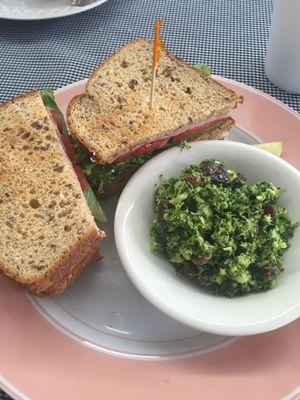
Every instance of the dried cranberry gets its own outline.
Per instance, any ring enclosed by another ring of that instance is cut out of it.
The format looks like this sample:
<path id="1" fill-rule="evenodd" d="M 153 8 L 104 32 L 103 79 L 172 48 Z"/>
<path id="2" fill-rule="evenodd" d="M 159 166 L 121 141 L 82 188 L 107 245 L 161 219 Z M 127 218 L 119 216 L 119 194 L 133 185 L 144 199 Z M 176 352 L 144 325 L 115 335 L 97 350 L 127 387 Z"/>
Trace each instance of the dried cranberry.
<path id="1" fill-rule="evenodd" d="M 166 205 L 167 205 L 167 201 L 165 200 L 160 200 L 157 205 L 158 211 L 159 220 L 162 221 L 163 221 L 163 217 Z"/>
<path id="2" fill-rule="evenodd" d="M 195 187 L 201 184 L 202 183 L 201 181 L 201 177 L 199 176 L 193 177 L 195 176 L 191 176 L 187 178 L 186 181 L 188 183 L 192 186 Z"/>
<path id="3" fill-rule="evenodd" d="M 271 217 L 275 217 L 276 215 L 276 206 L 270 203 L 268 203 L 264 205 L 263 210 L 263 211 L 265 215 L 270 215 Z"/>
<path id="4" fill-rule="evenodd" d="M 268 278 L 269 277 L 276 271 L 276 267 L 274 266 L 267 266 L 269 267 L 264 268 L 262 274 L 264 278 Z"/>
<path id="5" fill-rule="evenodd" d="M 192 264 L 186 264 L 184 267 L 183 272 L 185 275 L 190 276 L 196 276 L 198 274 L 198 270 L 196 266 Z"/>
<path id="6" fill-rule="evenodd" d="M 208 163 L 205 168 L 204 171 L 205 175 L 210 177 L 214 183 L 227 184 L 230 179 L 229 175 L 226 170 L 219 165 L 215 163 Z"/>
<path id="7" fill-rule="evenodd" d="M 209 287 L 213 284 L 212 283 L 206 280 L 205 280 L 202 278 L 190 276 L 188 278 L 195 284 L 198 286 Z"/>
<path id="8" fill-rule="evenodd" d="M 207 252 L 202 255 L 197 257 L 192 260 L 194 264 L 198 265 L 202 265 L 207 263 L 211 260 L 212 256 L 212 254 Z"/>
<path id="9" fill-rule="evenodd" d="M 239 175 L 238 179 L 234 181 L 233 181 L 231 186 L 234 188 L 238 188 L 244 186 L 246 182 L 246 178 L 242 175 Z"/>

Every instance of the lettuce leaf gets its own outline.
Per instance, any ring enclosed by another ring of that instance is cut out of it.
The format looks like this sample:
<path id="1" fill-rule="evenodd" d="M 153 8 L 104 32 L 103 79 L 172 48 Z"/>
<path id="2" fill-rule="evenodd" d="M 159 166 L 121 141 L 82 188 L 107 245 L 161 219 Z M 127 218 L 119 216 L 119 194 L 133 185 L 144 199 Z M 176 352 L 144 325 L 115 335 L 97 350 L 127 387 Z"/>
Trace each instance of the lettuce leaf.
<path id="1" fill-rule="evenodd" d="M 196 64 L 195 67 L 196 68 L 200 70 L 205 74 L 210 76 L 211 74 L 211 68 L 204 64 Z"/>
<path id="2" fill-rule="evenodd" d="M 175 145 L 171 143 L 166 145 L 161 149 L 156 150 L 137 156 L 133 156 L 129 158 L 123 162 L 115 164 L 102 165 L 92 161 L 89 153 L 82 145 L 77 142 L 75 148 L 78 163 L 86 176 L 93 189 L 97 194 L 101 195 L 104 191 L 104 187 L 105 183 L 111 183 L 117 180 L 124 172 L 137 169 L 143 165 L 147 161 L 160 152 L 165 150 L 170 147 Z"/>
<path id="3" fill-rule="evenodd" d="M 55 109 L 60 115 L 63 119 L 63 115 L 62 113 L 58 107 L 55 101 L 54 95 L 54 91 L 52 89 L 48 88 L 41 90 L 41 94 L 43 102 L 46 107 Z"/>
<path id="4" fill-rule="evenodd" d="M 83 191 L 84 194 L 88 205 L 90 209 L 92 214 L 97 221 L 102 223 L 107 221 L 106 217 L 102 208 L 93 191 L 91 187 L 89 187 Z"/>
<path id="5" fill-rule="evenodd" d="M 65 120 L 63 114 L 57 105 L 55 101 L 54 92 L 52 89 L 48 88 L 41 90 L 41 95 L 45 106 L 50 110 L 55 121 L 61 133 L 70 136 L 70 133 L 65 122 Z"/>

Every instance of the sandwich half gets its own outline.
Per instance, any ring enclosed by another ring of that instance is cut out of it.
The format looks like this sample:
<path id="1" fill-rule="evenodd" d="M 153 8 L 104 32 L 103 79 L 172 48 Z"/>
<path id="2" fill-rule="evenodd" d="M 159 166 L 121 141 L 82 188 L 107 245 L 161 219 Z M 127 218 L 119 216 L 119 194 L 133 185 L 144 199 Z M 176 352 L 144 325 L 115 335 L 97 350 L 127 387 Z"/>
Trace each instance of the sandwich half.
<path id="1" fill-rule="evenodd" d="M 15 98 L 0 106 L 0 211 L 1 215 L 0 228 L 0 270 L 30 292 L 37 295 L 53 295 L 62 291 L 76 278 L 86 265 L 97 257 L 101 240 L 105 235 L 97 226 L 91 213 L 71 163 L 66 154 L 56 128 L 43 103 L 40 93 L 36 91 Z"/>
<path id="2" fill-rule="evenodd" d="M 85 172 L 89 181 L 98 194 L 120 188 L 123 182 L 141 165 L 158 152 L 185 140 L 222 139 L 234 124 L 233 119 L 227 116 L 243 99 L 232 91 L 226 88 L 198 69 L 189 65 L 169 52 L 162 51 L 157 71 L 155 97 L 153 110 L 149 109 L 149 99 L 151 80 L 152 52 L 153 43 L 143 39 L 137 39 L 120 48 L 97 68 L 87 82 L 85 94 L 73 98 L 68 106 L 67 121 L 70 130 L 77 142 L 78 160 Z"/>

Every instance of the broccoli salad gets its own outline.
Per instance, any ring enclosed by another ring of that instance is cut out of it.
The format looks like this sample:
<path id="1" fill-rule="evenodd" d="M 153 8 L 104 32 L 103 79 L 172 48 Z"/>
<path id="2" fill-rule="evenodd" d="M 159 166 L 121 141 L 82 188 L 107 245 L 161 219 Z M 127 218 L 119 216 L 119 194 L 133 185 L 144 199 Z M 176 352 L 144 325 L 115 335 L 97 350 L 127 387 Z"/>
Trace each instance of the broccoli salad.
<path id="1" fill-rule="evenodd" d="M 228 168 L 218 160 L 206 160 L 197 165 L 193 165 L 184 169 L 178 178 L 163 179 L 156 190 L 154 216 L 150 236 L 152 250 L 162 253 L 174 267 L 178 274 L 183 275 L 198 284 L 211 289 L 216 293 L 230 297 L 242 295 L 253 292 L 265 291 L 274 287 L 280 274 L 283 270 L 282 256 L 289 244 L 289 240 L 293 235 L 296 224 L 291 222 L 285 209 L 276 204 L 280 195 L 280 188 L 264 181 L 248 185 L 244 176 Z"/>

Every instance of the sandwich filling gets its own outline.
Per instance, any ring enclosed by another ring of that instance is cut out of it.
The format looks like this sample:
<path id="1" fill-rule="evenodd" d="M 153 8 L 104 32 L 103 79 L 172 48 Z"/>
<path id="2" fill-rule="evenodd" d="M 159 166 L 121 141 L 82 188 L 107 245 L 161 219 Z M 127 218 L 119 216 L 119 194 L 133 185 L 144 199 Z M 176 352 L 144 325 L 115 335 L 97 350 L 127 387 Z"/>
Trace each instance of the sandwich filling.
<path id="1" fill-rule="evenodd" d="M 182 128 L 180 128 L 171 133 L 166 135 L 163 137 L 142 145 L 137 146 L 129 152 L 123 154 L 118 156 L 114 161 L 114 163 L 119 163 L 124 161 L 133 156 L 139 156 L 144 154 L 150 152 L 163 148 L 168 144 L 179 144 L 184 140 L 191 140 L 197 137 L 210 127 L 215 127 L 222 122 L 226 121 L 226 117 L 217 119 L 211 118 L 203 122 L 194 123 Z"/>
<path id="2" fill-rule="evenodd" d="M 223 124 L 226 118 L 221 118 L 213 121 L 209 120 L 204 123 L 191 125 L 183 129 L 176 131 L 176 136 L 174 133 L 138 147 L 116 158 L 112 164 L 100 164 L 96 162 L 86 148 L 74 139 L 73 144 L 75 149 L 77 162 L 83 171 L 97 196 L 98 195 L 109 194 L 121 189 L 133 173 L 147 161 L 161 152 L 175 145 L 179 145 L 183 142 L 187 141 L 191 141 L 199 139 L 211 130 L 217 128 Z"/>

